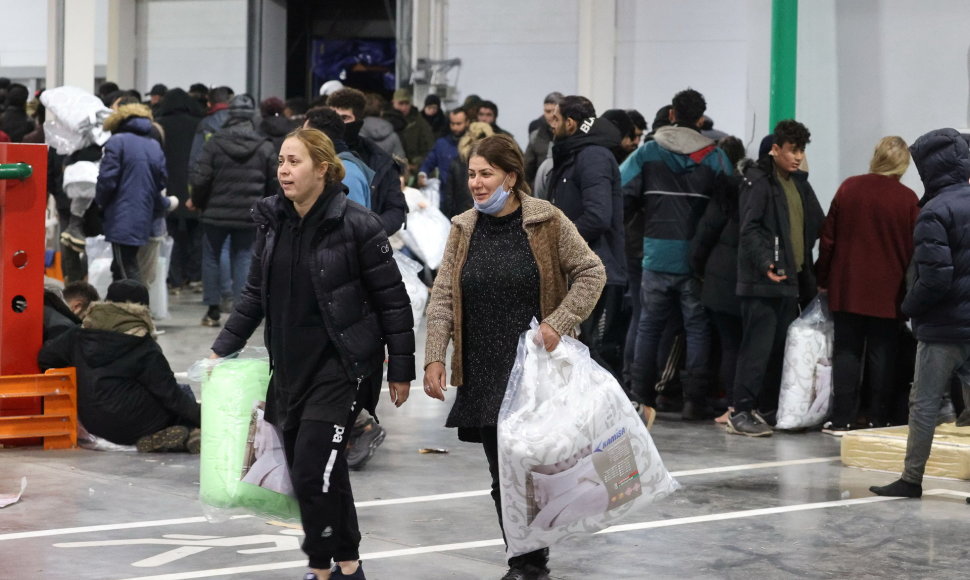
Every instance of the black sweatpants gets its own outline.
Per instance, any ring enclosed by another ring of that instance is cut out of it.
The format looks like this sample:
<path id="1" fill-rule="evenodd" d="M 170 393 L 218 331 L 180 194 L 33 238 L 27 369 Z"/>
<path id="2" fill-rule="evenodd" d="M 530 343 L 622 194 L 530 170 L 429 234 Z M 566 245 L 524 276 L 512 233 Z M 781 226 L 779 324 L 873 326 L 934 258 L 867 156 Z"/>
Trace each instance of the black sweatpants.
<path id="1" fill-rule="evenodd" d="M 737 412 L 748 412 L 758 409 L 769 411 L 777 409 L 786 335 L 788 327 L 797 315 L 797 302 L 795 297 L 777 297 L 769 298 L 740 296 L 742 319 L 742 336 L 738 357 L 734 388 L 734 405 Z"/>
<path id="2" fill-rule="evenodd" d="M 491 495 L 497 512 L 499 524 L 503 535 L 503 541 L 505 538 L 501 502 L 499 475 L 498 446 L 497 439 L 497 427 L 480 427 L 480 433 L 484 451 L 486 456 L 491 477 Z M 543 568 L 547 565 L 549 552 L 548 547 L 511 558 L 507 562 L 511 566 L 520 566 L 528 564 Z"/>
<path id="3" fill-rule="evenodd" d="M 321 421 L 303 420 L 296 429 L 283 430 L 283 443 L 292 481 L 299 505 L 305 537 L 302 548 L 309 558 L 309 567 L 323 569 L 331 568 L 331 562 L 359 560 L 360 535 L 346 458 L 347 439 L 359 411 L 352 411 L 343 425 Z"/>

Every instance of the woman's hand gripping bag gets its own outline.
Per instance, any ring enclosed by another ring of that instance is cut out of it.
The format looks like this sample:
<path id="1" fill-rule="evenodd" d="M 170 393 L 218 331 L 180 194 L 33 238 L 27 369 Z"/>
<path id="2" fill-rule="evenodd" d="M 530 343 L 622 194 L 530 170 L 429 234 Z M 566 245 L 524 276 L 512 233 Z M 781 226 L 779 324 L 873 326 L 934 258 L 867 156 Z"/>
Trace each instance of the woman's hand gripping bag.
<path id="1" fill-rule="evenodd" d="M 499 416 L 498 439 L 503 526 L 510 556 L 520 555 L 583 534 L 589 534 L 604 529 L 637 508 L 665 496 L 680 487 L 667 470 L 643 422 L 613 376 L 591 360 L 587 346 L 566 336 L 551 354 L 535 343 L 536 321 L 520 338 L 517 355 Z"/>
<path id="2" fill-rule="evenodd" d="M 831 365 L 834 337 L 834 324 L 824 295 L 818 295 L 789 327 L 786 339 L 776 429 L 804 429 L 823 423 L 830 412 L 833 395 L 831 380 Z"/>
<path id="3" fill-rule="evenodd" d="M 189 372 L 190 379 L 202 379 L 202 444 L 200 462 L 200 496 L 208 519 L 220 519 L 229 514 L 233 507 L 278 519 L 299 521 L 299 508 L 293 492 L 278 431 L 263 419 L 263 408 L 270 376 L 268 357 L 264 349 L 245 349 L 237 358 L 207 359 L 197 362 Z"/>

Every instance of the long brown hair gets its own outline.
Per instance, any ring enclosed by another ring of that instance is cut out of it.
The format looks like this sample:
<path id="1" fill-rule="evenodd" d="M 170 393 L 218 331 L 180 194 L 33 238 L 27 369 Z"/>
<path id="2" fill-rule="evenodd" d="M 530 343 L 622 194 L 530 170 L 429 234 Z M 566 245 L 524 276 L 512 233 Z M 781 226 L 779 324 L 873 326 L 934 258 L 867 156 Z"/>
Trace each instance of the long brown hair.
<path id="1" fill-rule="evenodd" d="M 516 142 L 506 134 L 499 134 L 482 139 L 474 144 L 468 157 L 480 156 L 490 165 L 515 176 L 515 181 L 510 188 L 531 195 L 531 189 L 524 177 L 524 158 Z"/>

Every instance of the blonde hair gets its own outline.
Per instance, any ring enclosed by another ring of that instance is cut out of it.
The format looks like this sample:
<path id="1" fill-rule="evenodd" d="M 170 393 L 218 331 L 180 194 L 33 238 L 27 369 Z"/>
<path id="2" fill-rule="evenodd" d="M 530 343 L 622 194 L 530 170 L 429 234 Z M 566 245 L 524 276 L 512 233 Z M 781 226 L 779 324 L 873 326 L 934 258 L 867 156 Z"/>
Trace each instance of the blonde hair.
<path id="1" fill-rule="evenodd" d="M 316 129 L 300 127 L 288 134 L 286 139 L 294 138 L 300 140 L 306 148 L 314 166 L 319 166 L 326 163 L 328 167 L 325 179 L 328 184 L 341 182 L 344 178 L 346 173 L 343 164 L 337 155 L 332 140 L 324 133 Z"/>
<path id="2" fill-rule="evenodd" d="M 910 163 L 911 157 L 906 142 L 899 136 L 888 136 L 881 139 L 875 149 L 870 165 L 870 173 L 894 177 L 901 177 L 906 171 Z"/>
<path id="3" fill-rule="evenodd" d="M 464 161 L 467 161 L 472 147 L 476 142 L 494 135 L 494 129 L 487 123 L 477 121 L 470 124 L 469 127 L 459 141 L 458 146 L 459 154 Z"/>

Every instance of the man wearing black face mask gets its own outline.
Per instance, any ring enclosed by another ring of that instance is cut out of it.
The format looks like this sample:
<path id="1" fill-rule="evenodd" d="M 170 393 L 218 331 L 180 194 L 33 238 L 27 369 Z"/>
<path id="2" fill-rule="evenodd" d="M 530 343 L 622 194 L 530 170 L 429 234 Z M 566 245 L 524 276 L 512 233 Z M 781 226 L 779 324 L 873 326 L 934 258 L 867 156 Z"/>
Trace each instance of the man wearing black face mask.
<path id="1" fill-rule="evenodd" d="M 358 135 L 363 122 L 363 113 L 366 103 L 366 99 L 363 93 L 355 89 L 345 88 L 330 94 L 326 103 L 341 116 L 345 124 L 344 140 L 350 148 L 375 174 L 371 182 L 371 204 L 370 209 L 380 217 L 387 235 L 395 233 L 404 225 L 407 209 L 405 199 L 401 190 L 399 168 L 391 156 L 384 151 L 374 141 Z"/>
<path id="2" fill-rule="evenodd" d="M 626 273 L 623 232 L 623 205 L 618 165 L 612 149 L 620 146 L 622 135 L 616 125 L 604 118 L 596 118 L 595 108 L 585 96 L 565 96 L 556 107 L 554 117 L 553 167 L 549 180 L 549 200 L 573 222 L 582 236 L 605 265 L 607 276 L 607 284 L 593 312 L 582 325 L 580 338 L 590 349 L 591 356 L 621 382 L 623 339 L 626 329 L 620 322 L 620 311 L 626 286 Z"/>

